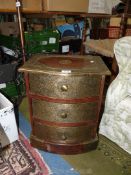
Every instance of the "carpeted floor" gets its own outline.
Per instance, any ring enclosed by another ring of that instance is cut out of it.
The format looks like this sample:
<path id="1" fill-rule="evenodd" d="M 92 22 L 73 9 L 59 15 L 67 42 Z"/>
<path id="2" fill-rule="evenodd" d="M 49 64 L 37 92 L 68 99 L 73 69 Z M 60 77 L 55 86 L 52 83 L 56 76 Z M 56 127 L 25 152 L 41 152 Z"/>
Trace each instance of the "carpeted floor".
<path id="1" fill-rule="evenodd" d="M 57 154 L 50 153 L 40 150 L 38 150 L 38 151 L 45 161 L 46 163 L 49 167 L 51 171 L 51 174 L 56 175 L 79 175 L 79 173 L 75 171 L 73 167 L 65 160 L 59 155 Z M 29 123 L 25 117 L 20 113 L 19 116 L 20 129 L 24 134 L 28 139 L 30 137 L 31 127 Z"/>
<path id="2" fill-rule="evenodd" d="M 44 158 L 48 163 L 49 167 L 53 170 L 52 172 L 56 175 L 73 175 L 77 174 L 84 175 L 131 175 L 131 156 L 112 142 L 106 138 L 100 135 L 99 138 L 99 144 L 96 150 L 82 154 L 72 155 L 58 155 L 50 153 L 47 153 L 43 151 L 39 151 L 43 154 Z M 24 99 L 20 107 L 20 111 L 22 112 L 25 117 L 29 119 L 28 106 L 27 99 Z M 28 137 L 30 133 L 30 131 L 29 130 L 28 133 Z M 21 121 L 20 124 L 21 126 Z"/>
<path id="3" fill-rule="evenodd" d="M 3 175 L 26 175 L 30 174 L 37 175 L 49 175 L 50 173 L 48 166 L 43 159 L 36 149 L 35 149 L 32 147 L 31 146 L 28 139 L 24 136 L 22 132 L 20 132 L 19 135 L 19 140 L 16 141 L 12 143 L 8 146 L 4 148 L 3 149 L 0 155 L 0 174 Z"/>
<path id="4" fill-rule="evenodd" d="M 86 153 L 77 155 L 67 156 L 63 156 L 63 158 L 69 162 L 75 169 L 77 171 L 82 175 L 131 175 L 131 156 L 120 148 L 115 144 L 106 138 L 104 136 L 100 135 L 99 142 L 99 144 L 96 150 Z"/>

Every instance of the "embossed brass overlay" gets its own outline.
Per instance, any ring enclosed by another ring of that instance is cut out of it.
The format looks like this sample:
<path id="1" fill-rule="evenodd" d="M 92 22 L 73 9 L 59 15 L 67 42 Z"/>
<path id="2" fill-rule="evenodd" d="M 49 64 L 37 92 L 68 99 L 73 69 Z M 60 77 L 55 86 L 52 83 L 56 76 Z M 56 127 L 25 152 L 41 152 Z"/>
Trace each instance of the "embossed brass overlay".
<path id="1" fill-rule="evenodd" d="M 87 97 L 98 96 L 99 94 L 100 88 L 100 84 L 101 76 L 96 75 L 90 76 L 92 75 L 82 76 L 68 76 L 56 75 L 38 74 L 29 74 L 30 86 L 30 88 L 31 92 L 45 96 L 56 98 L 64 99 L 77 98 L 83 98 Z"/>
<path id="2" fill-rule="evenodd" d="M 62 143 L 64 144 L 71 143 L 73 144 L 82 142 L 90 140 L 91 138 L 95 138 L 96 135 L 93 135 L 94 128 L 92 127 L 94 126 L 82 127 L 84 126 L 78 127 L 57 127 L 45 125 L 38 123 L 35 120 L 34 125 L 34 129 L 33 129 L 35 136 L 37 136 L 39 139 L 47 141 Z"/>
<path id="3" fill-rule="evenodd" d="M 32 106 L 33 104 L 33 116 L 37 117 L 46 121 L 57 122 L 68 122 L 66 123 L 73 122 L 83 122 L 89 120 L 94 120 L 95 122 L 97 111 L 97 102 L 85 103 L 68 104 L 64 103 L 59 103 L 45 102 L 47 101 L 33 99 Z"/>

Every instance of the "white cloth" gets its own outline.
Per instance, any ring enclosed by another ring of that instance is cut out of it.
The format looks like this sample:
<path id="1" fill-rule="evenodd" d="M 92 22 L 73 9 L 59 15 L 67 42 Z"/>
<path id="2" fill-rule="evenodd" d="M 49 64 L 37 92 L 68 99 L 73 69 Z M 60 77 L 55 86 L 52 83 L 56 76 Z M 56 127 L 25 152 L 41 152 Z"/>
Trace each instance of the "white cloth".
<path id="1" fill-rule="evenodd" d="M 122 148 L 129 153 L 131 153 L 131 36 L 127 36 L 117 40 L 115 43 L 114 48 L 114 52 L 119 68 L 119 73 L 116 78 L 110 85 L 107 92 L 106 97 L 104 113 L 103 114 L 99 129 L 99 133 L 105 136 L 117 144 Z"/>

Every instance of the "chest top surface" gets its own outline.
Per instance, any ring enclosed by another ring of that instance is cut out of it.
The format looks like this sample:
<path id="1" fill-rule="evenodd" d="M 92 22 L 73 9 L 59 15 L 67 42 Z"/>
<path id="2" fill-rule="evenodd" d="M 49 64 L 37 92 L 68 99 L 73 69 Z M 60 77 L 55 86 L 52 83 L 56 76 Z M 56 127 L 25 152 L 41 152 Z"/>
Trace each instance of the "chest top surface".
<path id="1" fill-rule="evenodd" d="M 20 72 L 24 72 L 39 73 L 58 74 L 66 75 L 67 74 L 75 75 L 88 74 L 95 74 L 106 75 L 110 75 L 110 71 L 108 69 L 105 64 L 99 56 L 92 56 L 74 55 L 66 56 L 60 55 L 34 55 L 20 68 L 19 69 Z"/>

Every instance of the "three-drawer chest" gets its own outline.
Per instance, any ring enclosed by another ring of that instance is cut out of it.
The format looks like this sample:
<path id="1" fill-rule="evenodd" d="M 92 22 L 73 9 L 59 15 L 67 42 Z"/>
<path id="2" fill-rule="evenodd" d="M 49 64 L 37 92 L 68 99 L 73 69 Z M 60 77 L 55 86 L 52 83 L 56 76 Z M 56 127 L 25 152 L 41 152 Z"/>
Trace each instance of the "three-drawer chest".
<path id="1" fill-rule="evenodd" d="M 81 56 L 72 55 L 68 56 L 58 55 L 33 55 L 19 70 L 25 73 L 26 89 L 29 103 L 30 117 L 31 126 L 32 130 L 30 138 L 31 144 L 35 147 L 46 151 L 51 152 L 62 154 L 73 154 L 85 152 L 92 149 L 96 148 L 98 141 L 97 131 L 98 127 L 99 119 L 99 114 L 101 106 L 103 92 L 105 79 L 105 75 L 110 75 L 110 72 L 100 57 L 96 56 Z"/>

